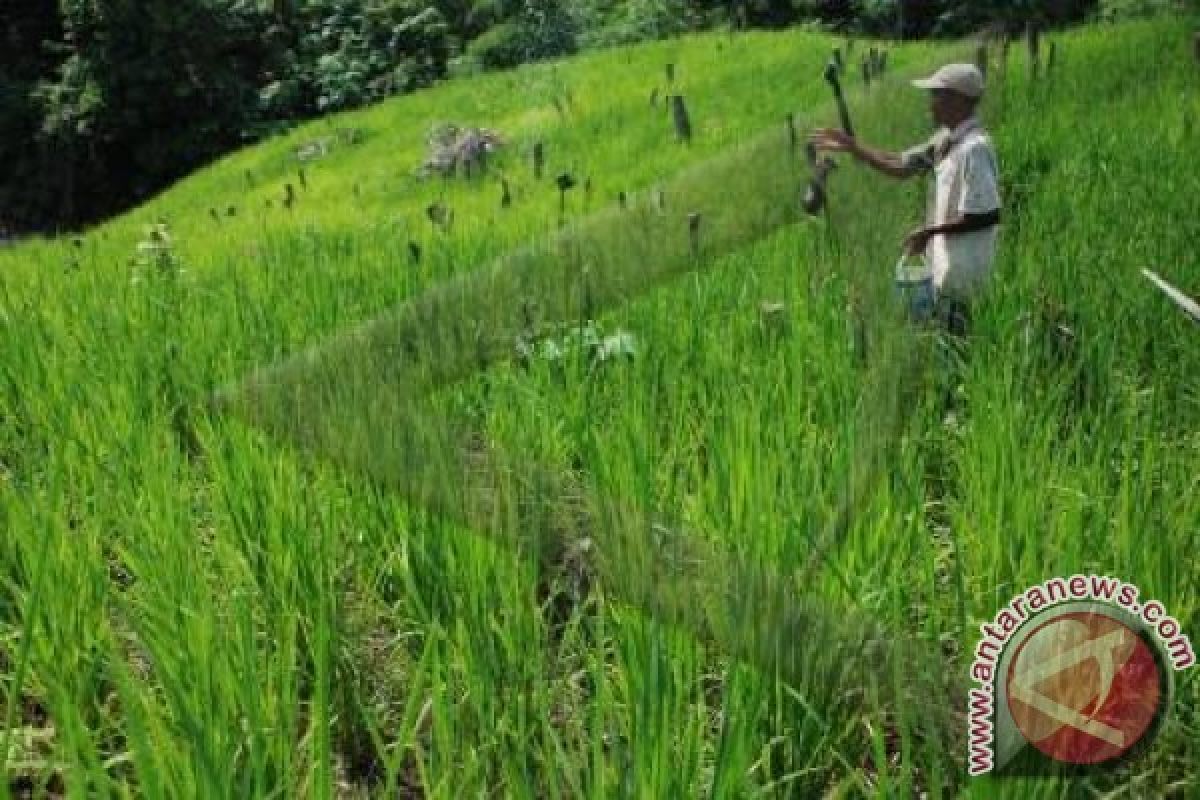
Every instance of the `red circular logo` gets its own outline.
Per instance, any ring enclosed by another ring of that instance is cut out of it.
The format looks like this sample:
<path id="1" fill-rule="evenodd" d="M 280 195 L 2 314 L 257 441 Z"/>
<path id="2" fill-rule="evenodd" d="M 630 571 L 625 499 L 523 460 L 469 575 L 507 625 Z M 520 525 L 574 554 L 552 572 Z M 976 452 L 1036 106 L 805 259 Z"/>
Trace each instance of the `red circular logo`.
<path id="1" fill-rule="evenodd" d="M 1061 762 L 1084 765 L 1105 762 L 1126 753 L 1140 741 L 1151 728 L 1165 698 L 1160 667 L 1147 643 L 1133 630 L 1113 617 L 1099 612 L 1068 612 L 1056 616 L 1034 629 L 1016 651 L 1007 674 L 1008 706 L 1013 719 L 1024 738 L 1046 755 Z"/>

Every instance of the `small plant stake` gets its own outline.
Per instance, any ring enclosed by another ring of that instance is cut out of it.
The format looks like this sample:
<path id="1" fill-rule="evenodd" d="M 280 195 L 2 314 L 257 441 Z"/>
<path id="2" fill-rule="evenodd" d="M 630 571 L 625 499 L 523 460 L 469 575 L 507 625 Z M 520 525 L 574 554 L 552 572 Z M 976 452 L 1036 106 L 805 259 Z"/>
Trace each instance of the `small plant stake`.
<path id="1" fill-rule="evenodd" d="M 794 157 L 798 141 L 797 131 L 795 125 L 794 113 L 789 112 L 786 117 L 786 124 L 788 133 L 789 151 Z"/>
<path id="2" fill-rule="evenodd" d="M 692 128 L 685 104 L 684 99 L 682 95 L 674 95 L 672 98 L 672 108 L 675 132 L 678 140 L 686 143 L 690 143 L 692 132 Z"/>
<path id="3" fill-rule="evenodd" d="M 618 194 L 618 202 L 620 210 L 626 210 L 628 202 L 626 192 L 621 190 Z"/>
<path id="4" fill-rule="evenodd" d="M 414 265 L 420 264 L 422 252 L 420 245 L 414 241 L 409 240 L 407 244 L 410 262 Z"/>
<path id="5" fill-rule="evenodd" d="M 668 84 L 673 84 L 675 76 L 675 65 L 672 63 L 667 63 L 665 69 L 666 79 Z"/>
<path id="6" fill-rule="evenodd" d="M 690 246 L 693 257 L 698 257 L 700 243 L 699 239 L 702 216 L 699 212 L 692 212 L 687 215 Z"/>
<path id="7" fill-rule="evenodd" d="M 980 44 L 976 50 L 976 64 L 982 74 L 986 78 L 988 70 L 988 49 L 986 44 Z"/>
<path id="8" fill-rule="evenodd" d="M 1031 74 L 1034 79 L 1037 79 L 1040 69 L 1040 31 L 1035 23 L 1031 22 L 1027 25 L 1027 45 L 1029 53 L 1031 68 Z"/>
<path id="9" fill-rule="evenodd" d="M 659 96 L 659 90 L 656 86 L 652 91 L 650 95 L 649 103 L 652 108 L 657 108 Z"/>
<path id="10" fill-rule="evenodd" d="M 1057 42 L 1051 41 L 1048 48 L 1046 66 L 1046 75 L 1049 76 L 1053 73 L 1057 58 Z"/>
<path id="11" fill-rule="evenodd" d="M 512 197 L 510 187 L 508 181 L 502 178 L 501 181 L 502 190 L 501 207 L 506 209 L 510 207 L 512 203 Z"/>
<path id="12" fill-rule="evenodd" d="M 556 177 L 556 185 L 560 194 L 560 223 L 565 216 L 565 200 L 567 192 L 576 185 L 575 179 L 568 173 L 562 173 Z"/>
<path id="13" fill-rule="evenodd" d="M 541 180 L 543 174 L 544 162 L 544 148 L 543 143 L 539 141 L 534 144 L 533 153 L 534 175 L 536 180 Z"/>
<path id="14" fill-rule="evenodd" d="M 298 170 L 298 180 L 301 188 L 307 190 L 308 186 L 307 184 L 306 175 L 302 166 Z"/>
<path id="15" fill-rule="evenodd" d="M 290 211 L 295 201 L 295 194 L 294 189 L 291 183 L 287 183 L 285 186 L 285 197 L 283 201 L 284 207 Z"/>
<path id="16" fill-rule="evenodd" d="M 830 86 L 833 93 L 838 110 L 842 129 L 849 137 L 854 137 L 854 130 L 850 118 L 848 109 L 841 86 L 838 71 L 834 62 L 829 62 L 824 72 L 824 78 Z"/>
<path id="17" fill-rule="evenodd" d="M 431 204 L 426 209 L 426 213 L 432 224 L 444 231 L 449 227 L 452 215 L 448 207 L 439 201 Z"/>

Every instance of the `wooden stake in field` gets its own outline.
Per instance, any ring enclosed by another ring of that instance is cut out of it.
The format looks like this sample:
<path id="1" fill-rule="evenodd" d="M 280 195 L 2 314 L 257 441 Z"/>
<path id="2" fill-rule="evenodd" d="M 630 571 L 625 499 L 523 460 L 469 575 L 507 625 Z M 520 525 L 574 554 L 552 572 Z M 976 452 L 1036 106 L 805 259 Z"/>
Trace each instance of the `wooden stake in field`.
<path id="1" fill-rule="evenodd" d="M 659 90 L 656 86 L 652 91 L 650 95 L 650 106 L 653 108 L 657 108 L 658 101 L 659 95 Z"/>
<path id="2" fill-rule="evenodd" d="M 628 206 L 628 201 L 626 192 L 622 190 L 618 194 L 618 205 L 621 210 L 626 210 Z"/>
<path id="3" fill-rule="evenodd" d="M 568 173 L 562 173 L 556 177 L 556 185 L 560 193 L 560 221 L 565 215 L 565 198 L 568 191 L 576 185 L 575 179 Z"/>
<path id="4" fill-rule="evenodd" d="M 675 131 L 677 139 L 686 143 L 690 143 L 692 132 L 692 126 L 686 108 L 683 95 L 673 95 L 671 99 L 672 103 L 672 111 Z"/>
<path id="5" fill-rule="evenodd" d="M 1026 35 L 1031 67 L 1031 74 L 1034 79 L 1038 77 L 1040 66 L 1040 32 L 1036 23 L 1030 22 L 1027 26 Z"/>
<path id="6" fill-rule="evenodd" d="M 539 180 L 543 177 L 544 161 L 544 148 L 543 143 L 539 141 L 534 144 L 533 153 L 533 162 L 535 179 Z"/>
<path id="7" fill-rule="evenodd" d="M 283 203 L 286 209 L 290 211 L 295 201 L 295 192 L 291 183 L 287 183 L 285 186 L 285 197 Z"/>
<path id="8" fill-rule="evenodd" d="M 699 212 L 692 212 L 688 214 L 688 227 L 690 246 L 693 257 L 699 256 L 699 235 L 702 216 Z"/>
<path id="9" fill-rule="evenodd" d="M 982 74 L 986 78 L 988 70 L 988 48 L 985 43 L 981 43 L 976 50 L 976 64 Z"/>
<path id="10" fill-rule="evenodd" d="M 789 149 L 790 153 L 794 156 L 798 141 L 797 131 L 795 125 L 794 113 L 789 112 L 786 116 L 786 123 L 788 135 Z"/>
<path id="11" fill-rule="evenodd" d="M 502 178 L 501 181 L 502 190 L 501 207 L 506 209 L 510 207 L 512 203 L 512 199 L 510 186 L 507 180 Z"/>
<path id="12" fill-rule="evenodd" d="M 298 180 L 301 188 L 306 190 L 308 188 L 305 171 L 302 166 L 298 170 Z"/>
<path id="13" fill-rule="evenodd" d="M 672 63 L 667 63 L 665 69 L 666 79 L 668 84 L 672 84 L 674 82 L 675 72 L 675 65 Z"/>
<path id="14" fill-rule="evenodd" d="M 422 251 L 420 245 L 414 241 L 409 240 L 407 244 L 410 262 L 415 265 L 420 263 Z"/>
<path id="15" fill-rule="evenodd" d="M 1051 41 L 1048 48 L 1046 66 L 1046 75 L 1049 76 L 1053 71 L 1056 63 L 1057 51 L 1057 44 L 1055 41 Z"/>
<path id="16" fill-rule="evenodd" d="M 427 206 L 426 211 L 427 216 L 433 224 L 443 232 L 447 231 L 452 221 L 453 213 L 446 205 L 438 201 Z"/>

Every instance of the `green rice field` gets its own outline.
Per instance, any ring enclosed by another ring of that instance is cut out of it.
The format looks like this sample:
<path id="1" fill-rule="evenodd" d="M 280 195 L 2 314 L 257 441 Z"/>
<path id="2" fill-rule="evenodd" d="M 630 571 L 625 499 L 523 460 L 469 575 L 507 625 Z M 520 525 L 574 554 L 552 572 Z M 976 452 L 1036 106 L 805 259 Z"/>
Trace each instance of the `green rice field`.
<path id="1" fill-rule="evenodd" d="M 994 277 L 965 344 L 902 322 L 891 271 L 924 206 L 923 182 L 893 183 L 844 159 L 830 179 L 828 215 L 809 218 L 797 203 L 809 175 L 802 137 L 838 119 L 821 72 L 839 38 L 800 31 L 696 35 L 453 81 L 358 112 L 321 119 L 220 160 L 124 216 L 87 231 L 0 250 L 0 797 L 300 798 L 1200 797 L 1200 689 L 1194 669 L 1175 673 L 1171 706 L 1154 745 L 1138 760 L 1084 777 L 967 778 L 966 684 L 980 625 L 1029 585 L 1079 572 L 1116 576 L 1161 602 L 1193 638 L 1200 629 L 1200 330 L 1140 275 L 1143 267 L 1200 294 L 1200 66 L 1192 55 L 1193 19 L 1168 17 L 1054 33 L 1056 65 L 1034 79 L 1024 47 L 992 51 L 983 117 L 999 152 L 1004 216 Z M 886 76 L 868 88 L 851 68 L 845 86 L 860 138 L 897 150 L 929 135 L 927 99 L 907 81 L 945 62 L 975 58 L 974 41 L 890 45 Z M 417 178 L 434 124 L 485 125 L 506 139 L 482 176 Z M 678 142 L 665 97 L 685 97 L 694 135 Z M 536 142 L 545 147 L 545 175 L 530 165 Z M 851 64 L 873 43 L 854 42 Z"/>

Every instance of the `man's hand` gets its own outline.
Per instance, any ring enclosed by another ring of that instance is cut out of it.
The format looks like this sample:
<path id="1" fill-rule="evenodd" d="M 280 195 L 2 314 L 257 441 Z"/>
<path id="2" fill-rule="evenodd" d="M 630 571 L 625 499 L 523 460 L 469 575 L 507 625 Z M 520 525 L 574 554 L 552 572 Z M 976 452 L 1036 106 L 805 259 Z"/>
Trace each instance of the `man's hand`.
<path id="1" fill-rule="evenodd" d="M 857 144 L 855 138 L 839 129 L 823 128 L 814 130 L 809 138 L 809 142 L 819 151 L 844 152 L 854 152 Z"/>
<path id="2" fill-rule="evenodd" d="M 924 227 L 920 227 L 909 233 L 905 238 L 904 243 L 904 248 L 907 255 L 914 256 L 922 255 L 925 251 L 929 240 L 935 233 L 929 229 Z"/>

